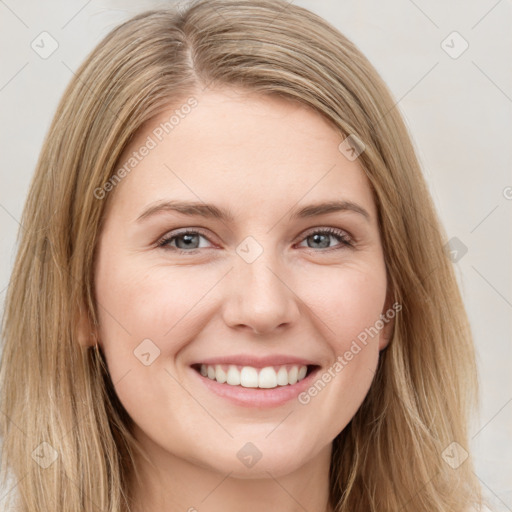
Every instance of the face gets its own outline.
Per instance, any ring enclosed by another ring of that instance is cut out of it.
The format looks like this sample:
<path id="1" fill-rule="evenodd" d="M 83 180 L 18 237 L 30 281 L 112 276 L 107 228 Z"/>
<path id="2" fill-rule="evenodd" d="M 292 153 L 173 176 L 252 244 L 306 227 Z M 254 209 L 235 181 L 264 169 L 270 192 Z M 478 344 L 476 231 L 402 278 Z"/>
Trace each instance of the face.
<path id="1" fill-rule="evenodd" d="M 141 157 L 112 193 L 99 243 L 94 282 L 99 314 L 98 336 L 118 397 L 134 422 L 136 437 L 155 460 L 178 458 L 206 468 L 244 478 L 287 474 L 329 451 L 332 442 L 353 417 L 368 392 L 389 325 L 382 328 L 381 314 L 386 313 L 386 272 L 377 221 L 377 214 L 369 183 L 357 160 L 350 160 L 338 147 L 343 139 L 318 113 L 298 103 L 231 90 L 216 90 L 195 96 L 198 104 L 167 133 L 160 128 L 176 110 L 176 105 L 146 125 L 122 156 L 120 168 L 137 151 Z M 325 209 L 311 207 L 335 202 L 337 208 Z"/>

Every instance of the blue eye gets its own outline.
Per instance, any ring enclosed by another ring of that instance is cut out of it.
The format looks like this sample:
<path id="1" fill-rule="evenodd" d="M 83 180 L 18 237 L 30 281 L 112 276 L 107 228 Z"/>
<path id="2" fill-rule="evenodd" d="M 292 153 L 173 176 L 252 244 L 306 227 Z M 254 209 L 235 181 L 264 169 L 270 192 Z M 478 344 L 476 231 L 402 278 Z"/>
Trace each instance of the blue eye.
<path id="1" fill-rule="evenodd" d="M 172 236 L 166 237 L 159 242 L 157 246 L 167 248 L 171 250 L 176 250 L 181 253 L 188 253 L 195 252 L 196 249 L 201 248 L 197 245 L 198 243 L 198 239 L 201 237 L 207 240 L 207 238 L 199 232 L 190 230 L 181 232 Z M 176 247 L 173 247 L 171 244 L 176 241 Z"/>
<path id="2" fill-rule="evenodd" d="M 200 238 L 207 240 L 209 239 L 199 231 L 193 230 L 186 230 L 170 236 L 166 236 L 158 242 L 158 246 L 168 250 L 176 251 L 181 254 L 195 254 L 199 248 L 206 248 L 200 246 Z M 302 240 L 312 239 L 314 244 L 320 244 L 319 248 L 308 244 L 308 249 L 323 249 L 334 250 L 353 246 L 352 240 L 348 234 L 341 230 L 329 228 L 318 229 L 307 234 Z M 333 247 L 329 246 L 330 242 L 330 238 L 334 238 L 338 240 L 339 244 Z"/>
<path id="3" fill-rule="evenodd" d="M 331 228 L 326 228 L 328 229 L 317 230 L 310 233 L 303 240 L 313 239 L 315 243 L 319 244 L 322 246 L 319 248 L 336 249 L 353 246 L 352 241 L 348 234 L 343 231 L 337 229 Z M 340 242 L 338 246 L 330 247 L 325 246 L 329 244 L 329 240 L 332 236 Z M 308 246 L 308 248 L 316 249 L 314 247 Z"/>

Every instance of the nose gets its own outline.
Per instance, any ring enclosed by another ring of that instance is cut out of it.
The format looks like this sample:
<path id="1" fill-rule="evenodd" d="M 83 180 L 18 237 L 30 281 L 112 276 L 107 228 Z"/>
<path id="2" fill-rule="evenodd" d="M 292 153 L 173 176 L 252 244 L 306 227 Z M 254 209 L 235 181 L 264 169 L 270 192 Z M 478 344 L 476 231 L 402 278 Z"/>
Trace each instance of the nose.
<path id="1" fill-rule="evenodd" d="M 300 316 L 299 299 L 286 279 L 287 273 L 282 265 L 276 264 L 275 258 L 266 257 L 267 250 L 255 261 L 249 263 L 240 258 L 236 260 L 235 267 L 229 274 L 229 284 L 226 288 L 227 293 L 224 301 L 223 314 L 225 323 L 232 328 L 249 330 L 256 334 L 266 334 L 271 333 L 278 328 L 284 328 L 297 322 Z"/>

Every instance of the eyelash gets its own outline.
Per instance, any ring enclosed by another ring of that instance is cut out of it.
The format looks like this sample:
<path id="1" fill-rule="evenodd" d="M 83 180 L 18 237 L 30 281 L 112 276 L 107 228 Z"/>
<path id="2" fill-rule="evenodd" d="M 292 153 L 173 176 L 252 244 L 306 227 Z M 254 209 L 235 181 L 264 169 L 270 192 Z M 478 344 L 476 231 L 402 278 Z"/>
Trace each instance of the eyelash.
<path id="1" fill-rule="evenodd" d="M 333 228 L 321 228 L 314 231 L 312 231 L 306 234 L 301 241 L 306 239 L 315 234 L 320 234 L 331 235 L 338 239 L 340 243 L 338 246 L 322 249 L 306 248 L 315 252 L 329 252 L 335 250 L 343 249 L 354 245 L 351 237 L 341 230 Z M 157 246 L 166 250 L 170 250 L 179 254 L 194 254 L 202 248 L 198 248 L 190 250 L 185 250 L 174 247 L 170 247 L 169 243 L 172 241 L 185 235 L 200 235 L 209 240 L 207 236 L 203 232 L 196 230 L 187 230 L 176 233 L 171 236 L 166 236 L 157 243 Z"/>

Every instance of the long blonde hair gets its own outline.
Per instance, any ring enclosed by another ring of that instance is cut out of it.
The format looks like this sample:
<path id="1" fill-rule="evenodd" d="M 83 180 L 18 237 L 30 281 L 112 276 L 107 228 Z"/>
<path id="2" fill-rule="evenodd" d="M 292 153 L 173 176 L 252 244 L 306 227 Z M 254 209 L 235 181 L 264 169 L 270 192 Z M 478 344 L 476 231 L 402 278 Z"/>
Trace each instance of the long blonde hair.
<path id="1" fill-rule="evenodd" d="M 376 203 L 392 299 L 402 305 L 389 346 L 381 354 L 378 370 L 366 399 L 348 426 L 334 440 L 330 477 L 331 503 L 336 512 L 376 511 L 461 512 L 482 504 L 481 492 L 469 458 L 456 468 L 446 462 L 445 449 L 469 450 L 467 429 L 471 413 L 478 400 L 473 341 L 452 266 L 444 247 L 446 242 L 404 122 L 387 87 L 355 45 L 319 16 L 281 0 L 199 0 L 182 9 L 154 10 L 137 15 L 110 32 L 79 68 L 61 100 L 43 146 L 23 214 L 18 251 L 8 291 L 3 322 L 3 350 L 0 371 L 1 396 L 2 473 L 4 481 L 12 471 L 16 485 L 15 511 L 116 512 L 129 510 L 129 480 L 136 470 L 133 457 L 138 449 L 130 419 L 117 398 L 100 351 L 82 346 L 78 339 L 98 325 L 93 280 L 96 244 L 110 196 L 100 200 L 95 193 L 115 174 L 122 151 L 147 120 L 207 87 L 234 87 L 299 101 L 314 108 L 343 136 L 354 135 L 366 145 L 358 160 L 370 180 Z"/>

